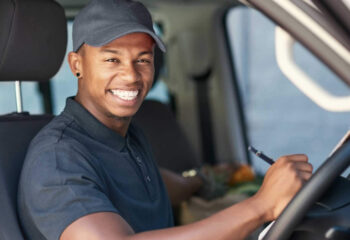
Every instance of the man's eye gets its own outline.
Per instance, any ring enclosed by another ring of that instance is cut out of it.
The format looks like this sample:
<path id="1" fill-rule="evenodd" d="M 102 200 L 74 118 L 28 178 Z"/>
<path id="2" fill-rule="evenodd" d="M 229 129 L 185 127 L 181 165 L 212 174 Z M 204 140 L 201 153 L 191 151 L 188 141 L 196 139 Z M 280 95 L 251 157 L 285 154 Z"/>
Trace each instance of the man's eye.
<path id="1" fill-rule="evenodd" d="M 107 59 L 106 62 L 120 63 L 118 62 L 120 62 L 119 59 L 113 58 L 109 59 Z"/>
<path id="2" fill-rule="evenodd" d="M 136 61 L 139 63 L 148 63 L 146 64 L 151 63 L 151 60 L 147 59 L 146 59 L 140 59 Z"/>

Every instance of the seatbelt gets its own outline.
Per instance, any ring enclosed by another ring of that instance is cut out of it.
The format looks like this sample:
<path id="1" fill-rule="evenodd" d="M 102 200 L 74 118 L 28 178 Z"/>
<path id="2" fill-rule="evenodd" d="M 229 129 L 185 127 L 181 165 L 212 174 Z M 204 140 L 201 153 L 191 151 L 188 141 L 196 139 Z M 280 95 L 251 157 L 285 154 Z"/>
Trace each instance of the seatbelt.
<path id="1" fill-rule="evenodd" d="M 43 101 L 44 105 L 44 113 L 49 114 L 53 114 L 53 105 L 52 96 L 51 85 L 49 81 L 47 82 L 39 82 L 38 84 L 38 88 L 42 96 Z"/>
<path id="2" fill-rule="evenodd" d="M 196 84 L 196 90 L 197 104 L 199 119 L 201 139 L 202 150 L 203 156 L 203 162 L 212 165 L 216 164 L 215 152 L 214 139 L 212 128 L 211 112 L 209 98 L 209 86 L 208 81 L 212 71 L 209 67 L 203 74 L 197 75 L 193 75 L 192 78 Z"/>

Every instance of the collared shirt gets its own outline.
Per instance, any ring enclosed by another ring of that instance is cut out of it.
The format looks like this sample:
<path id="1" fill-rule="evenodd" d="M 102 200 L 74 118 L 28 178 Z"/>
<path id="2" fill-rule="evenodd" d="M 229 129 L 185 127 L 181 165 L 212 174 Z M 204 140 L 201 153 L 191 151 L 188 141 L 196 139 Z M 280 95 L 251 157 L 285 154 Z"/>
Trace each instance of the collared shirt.
<path id="1" fill-rule="evenodd" d="M 18 197 L 19 216 L 28 239 L 36 240 L 47 239 L 58 240 L 65 228 L 79 218 L 92 213 L 101 212 L 114 212 L 123 217 L 136 232 L 158 229 L 173 226 L 173 221 L 170 203 L 165 188 L 153 159 L 150 147 L 144 136 L 137 127 L 131 124 L 125 138 L 121 136 L 101 123 L 82 106 L 72 98 L 68 98 L 64 111 L 46 126 L 40 132 L 32 141 L 27 154 L 21 176 Z"/>

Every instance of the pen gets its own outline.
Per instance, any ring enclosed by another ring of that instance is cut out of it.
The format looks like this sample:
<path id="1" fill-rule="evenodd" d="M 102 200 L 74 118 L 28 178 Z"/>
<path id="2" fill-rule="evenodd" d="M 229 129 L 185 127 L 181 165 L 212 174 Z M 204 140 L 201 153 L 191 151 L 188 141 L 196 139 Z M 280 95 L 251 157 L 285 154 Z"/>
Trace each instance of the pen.
<path id="1" fill-rule="evenodd" d="M 266 162 L 271 165 L 274 164 L 274 160 L 267 156 L 261 151 L 258 150 L 251 146 L 250 147 L 249 145 L 248 150 L 252 152 L 257 156 Z"/>

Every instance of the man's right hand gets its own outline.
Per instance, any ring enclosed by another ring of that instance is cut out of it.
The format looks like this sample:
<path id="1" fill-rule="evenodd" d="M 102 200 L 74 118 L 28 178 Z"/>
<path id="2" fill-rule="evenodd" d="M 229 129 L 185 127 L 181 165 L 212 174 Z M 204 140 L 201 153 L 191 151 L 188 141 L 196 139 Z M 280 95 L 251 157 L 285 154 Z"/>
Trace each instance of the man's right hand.
<path id="1" fill-rule="evenodd" d="M 280 157 L 270 168 L 265 175 L 264 181 L 259 191 L 253 198 L 255 198 L 264 205 L 263 207 L 266 214 L 266 220 L 269 221 L 276 219 L 281 213 L 286 206 L 307 180 L 311 177 L 313 168 L 311 164 L 308 161 L 308 157 L 303 154 L 294 154 Z"/>

